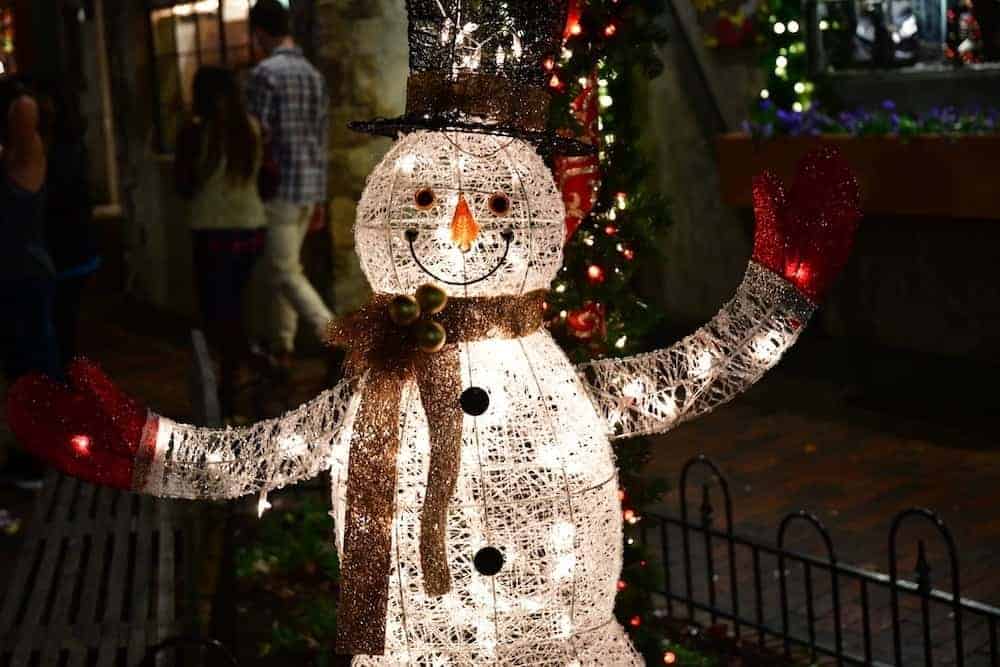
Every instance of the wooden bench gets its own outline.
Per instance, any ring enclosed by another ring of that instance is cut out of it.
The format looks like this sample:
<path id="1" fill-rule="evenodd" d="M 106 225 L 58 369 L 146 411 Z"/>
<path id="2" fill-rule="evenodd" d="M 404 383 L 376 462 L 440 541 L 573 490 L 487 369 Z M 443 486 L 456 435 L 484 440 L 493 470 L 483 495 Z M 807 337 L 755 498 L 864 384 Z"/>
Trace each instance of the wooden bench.
<path id="1" fill-rule="evenodd" d="M 151 648 L 175 638 L 198 635 L 197 587 L 201 536 L 198 507 L 191 502 L 162 500 L 94 486 L 52 471 L 47 475 L 0 610 L 0 667 L 134 667 L 142 663 L 167 664 L 199 665 L 209 654 L 200 651 L 198 662 L 162 652 L 153 661 Z M 203 423 L 216 422 L 218 413 L 214 378 L 202 335 L 193 331 L 194 362 L 191 380 L 194 409 Z M 226 664 L 217 657 L 205 664 Z"/>

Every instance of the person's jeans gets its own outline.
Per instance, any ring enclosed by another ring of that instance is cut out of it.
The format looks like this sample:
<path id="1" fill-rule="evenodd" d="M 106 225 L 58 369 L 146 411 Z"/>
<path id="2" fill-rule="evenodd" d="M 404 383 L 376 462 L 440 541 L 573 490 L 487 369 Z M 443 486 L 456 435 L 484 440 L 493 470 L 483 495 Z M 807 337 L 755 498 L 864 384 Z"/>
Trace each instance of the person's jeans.
<path id="1" fill-rule="evenodd" d="M 55 328 L 53 322 L 53 305 L 55 294 L 55 279 L 38 278 L 0 279 L 0 312 L 4 312 L 6 323 L 0 329 L 0 349 L 2 353 L 4 372 L 10 382 L 28 373 L 39 372 L 61 380 L 62 374 Z"/>
<path id="2" fill-rule="evenodd" d="M 244 292 L 250 281 L 254 266 L 264 247 L 266 234 L 264 230 L 221 229 L 217 230 L 194 230 L 192 234 L 195 275 L 202 315 L 209 341 L 217 352 L 220 360 L 219 391 L 220 406 L 224 417 L 235 415 L 238 369 L 247 356 L 247 342 L 244 326 Z"/>
<path id="3" fill-rule="evenodd" d="M 332 315 L 320 296 L 305 276 L 301 262 L 301 249 L 316 205 L 298 205 L 275 199 L 266 205 L 268 220 L 268 232 L 262 268 L 265 274 L 265 283 L 269 293 L 268 304 L 268 316 L 264 324 L 266 337 L 273 351 L 284 353 L 293 351 L 299 316 L 305 319 L 319 338 L 323 339 Z"/>

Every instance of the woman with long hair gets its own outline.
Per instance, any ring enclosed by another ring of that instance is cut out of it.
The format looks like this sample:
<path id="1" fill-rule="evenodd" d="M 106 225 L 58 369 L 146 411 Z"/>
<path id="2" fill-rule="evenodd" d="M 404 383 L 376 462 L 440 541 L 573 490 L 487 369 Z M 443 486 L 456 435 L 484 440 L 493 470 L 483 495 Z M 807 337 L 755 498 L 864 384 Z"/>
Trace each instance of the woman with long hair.
<path id="1" fill-rule="evenodd" d="M 193 119 L 180 131 L 175 169 L 178 192 L 191 200 L 190 225 L 192 233 L 195 276 L 201 312 L 208 337 L 220 356 L 220 404 L 224 418 L 233 418 L 235 386 L 240 365 L 247 355 L 247 340 L 244 328 L 243 294 L 264 244 L 266 218 L 258 187 L 258 178 L 263 152 L 260 126 L 247 112 L 241 90 L 233 73 L 221 67 L 203 66 L 196 73 L 193 85 Z"/>

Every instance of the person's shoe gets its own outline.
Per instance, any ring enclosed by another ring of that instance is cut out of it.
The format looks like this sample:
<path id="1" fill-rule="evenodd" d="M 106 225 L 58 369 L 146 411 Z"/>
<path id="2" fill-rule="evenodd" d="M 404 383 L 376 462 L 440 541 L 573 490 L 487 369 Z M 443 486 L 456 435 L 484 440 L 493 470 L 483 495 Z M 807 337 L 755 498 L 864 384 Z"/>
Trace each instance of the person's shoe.
<path id="1" fill-rule="evenodd" d="M 45 467 L 33 458 L 18 451 L 11 451 L 4 466 L 0 471 L 0 483 L 7 484 L 26 491 L 36 491 L 42 488 L 45 471 Z"/>

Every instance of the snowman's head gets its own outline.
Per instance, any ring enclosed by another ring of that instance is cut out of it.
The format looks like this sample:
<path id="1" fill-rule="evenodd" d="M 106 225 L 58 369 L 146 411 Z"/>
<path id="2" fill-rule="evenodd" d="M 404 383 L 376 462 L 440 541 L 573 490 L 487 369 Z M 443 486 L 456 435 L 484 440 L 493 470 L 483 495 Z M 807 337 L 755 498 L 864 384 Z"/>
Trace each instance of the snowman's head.
<path id="1" fill-rule="evenodd" d="M 423 284 L 434 283 L 453 296 L 491 296 L 517 294 L 547 288 L 561 266 L 565 209 L 548 168 L 531 144 L 507 137 L 471 133 L 419 131 L 402 137 L 370 175 L 359 205 L 355 230 L 356 246 L 366 276 L 376 292 L 410 294 Z"/>

